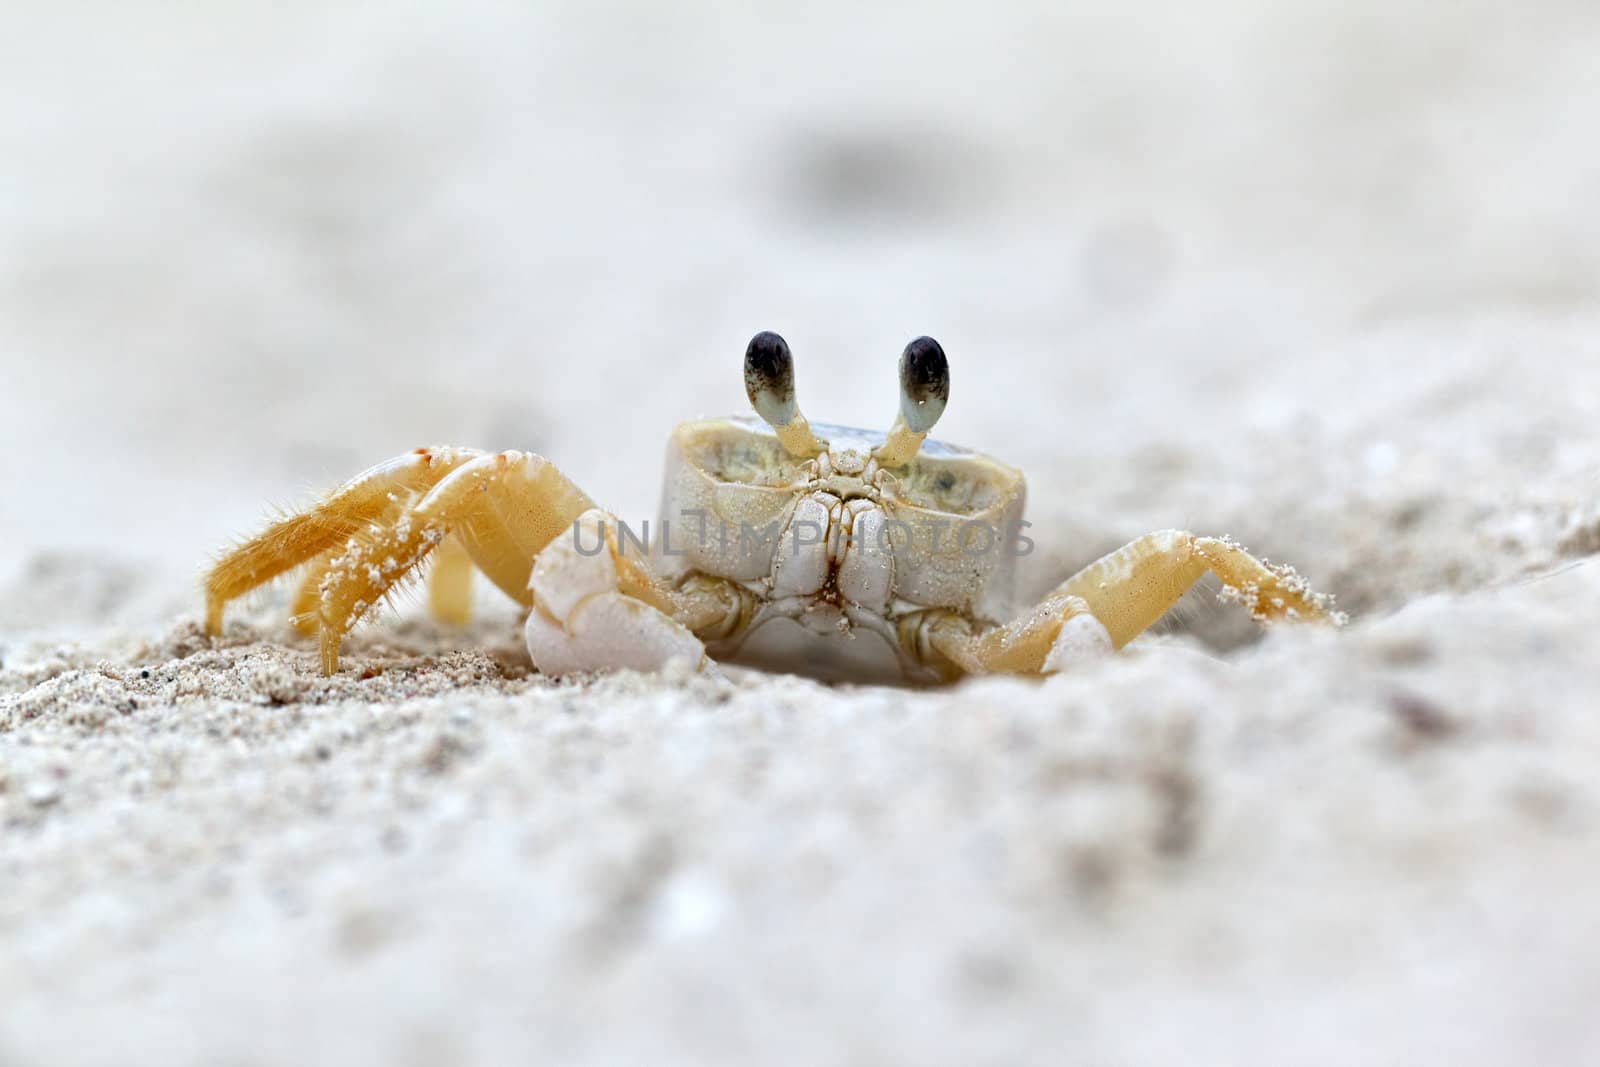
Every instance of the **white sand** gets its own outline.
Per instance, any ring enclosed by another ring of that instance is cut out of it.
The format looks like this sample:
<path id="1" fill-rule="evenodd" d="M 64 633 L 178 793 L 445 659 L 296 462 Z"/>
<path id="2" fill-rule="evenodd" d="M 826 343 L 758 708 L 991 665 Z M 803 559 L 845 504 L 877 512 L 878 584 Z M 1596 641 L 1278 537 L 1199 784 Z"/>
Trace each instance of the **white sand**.
<path id="1" fill-rule="evenodd" d="M 1593 4 L 1356 4 L 1102 5 L 860 15 L 848 6 L 672 16 L 652 5 L 451 5 L 409 20 L 353 4 L 278 4 L 204 21 L 168 6 L 14 2 L 0 50 L 0 1064 L 252 1063 L 1592 1063 L 1600 1059 L 1600 705 L 1600 150 Z M 937 693 L 842 687 L 734 669 L 729 680 L 623 675 L 561 685 L 527 673 L 510 607 L 493 599 L 465 633 L 404 613 L 363 630 L 332 681 L 282 623 L 281 592 L 241 606 L 220 642 L 196 632 L 198 565 L 229 536 L 374 460 L 432 441 L 542 450 L 625 517 L 652 514 L 663 435 L 680 416 L 739 410 L 742 343 L 758 328 L 781 329 L 796 347 L 802 405 L 819 420 L 887 424 L 899 345 L 928 331 L 951 352 L 955 391 L 939 436 L 996 452 L 1029 472 L 1036 540 L 1024 594 L 1149 528 L 1227 532 L 1338 594 L 1351 628 L 1268 636 L 1202 593 L 1168 627 L 1107 664 L 1050 681 L 984 680 Z"/>

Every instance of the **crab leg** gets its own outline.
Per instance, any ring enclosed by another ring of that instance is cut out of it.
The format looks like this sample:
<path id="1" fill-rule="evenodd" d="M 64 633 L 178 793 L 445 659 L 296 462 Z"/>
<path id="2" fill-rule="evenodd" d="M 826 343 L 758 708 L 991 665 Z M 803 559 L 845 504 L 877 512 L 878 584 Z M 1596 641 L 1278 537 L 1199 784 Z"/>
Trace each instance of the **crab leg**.
<path id="1" fill-rule="evenodd" d="M 1062 583 L 1040 605 L 1013 622 L 973 637 L 952 622 L 935 623 L 926 637 L 929 643 L 965 672 L 1056 672 L 1074 661 L 1121 648 L 1157 620 L 1208 570 L 1223 580 L 1225 597 L 1244 605 L 1258 622 L 1301 621 L 1341 624 L 1343 620 L 1327 595 L 1314 592 L 1303 578 L 1286 566 L 1265 564 L 1225 538 L 1199 537 L 1186 531 L 1168 530 L 1148 534 L 1097 560 Z"/>
<path id="2" fill-rule="evenodd" d="M 1017 619 L 974 635 L 966 620 L 952 614 L 928 618 L 922 640 L 957 668 L 960 674 L 1013 673 L 1026 674 L 1055 672 L 1067 663 L 1109 654 L 1112 649 L 1104 627 L 1095 619 L 1083 598 L 1056 592 Z"/>
<path id="3" fill-rule="evenodd" d="M 221 631 L 225 603 L 314 558 L 336 550 L 366 525 L 378 520 L 404 498 L 430 488 L 452 470 L 482 453 L 475 450 L 435 448 L 418 450 L 371 467 L 310 508 L 271 524 L 265 531 L 234 548 L 217 561 L 204 580 L 207 633 L 216 634 Z"/>
<path id="4" fill-rule="evenodd" d="M 471 618 L 473 562 L 458 537 L 446 537 L 433 554 L 433 565 L 428 580 L 428 601 L 430 613 L 437 619 L 462 626 Z M 319 609 L 322 584 L 328 572 L 346 547 L 342 545 L 318 556 L 306 566 L 291 603 L 289 621 L 297 632 L 308 637 L 317 635 L 320 627 Z M 394 508 L 376 521 L 376 525 L 392 524 L 404 509 L 398 502 Z"/>
<path id="5" fill-rule="evenodd" d="M 291 602 L 289 620 L 292 627 L 304 637 L 316 636 L 320 626 L 319 606 L 321 585 L 334 562 L 341 555 L 343 545 L 317 556 L 306 568 Z"/>
<path id="6" fill-rule="evenodd" d="M 1058 587 L 1057 592 L 1082 598 L 1107 631 L 1114 647 L 1120 648 L 1157 620 L 1208 570 L 1224 582 L 1224 597 L 1244 606 L 1257 622 L 1301 621 L 1342 624 L 1343 616 L 1333 609 L 1331 596 L 1315 592 L 1307 581 L 1286 565 L 1267 565 L 1227 538 L 1199 537 L 1186 531 L 1168 530 L 1148 534 L 1090 564 Z"/>
<path id="7" fill-rule="evenodd" d="M 367 527 L 351 536 L 343 552 L 330 562 L 320 586 L 317 609 L 323 672 L 330 675 L 337 669 L 339 646 L 346 633 L 453 533 L 468 555 L 496 585 L 523 604 L 532 603 L 526 582 L 535 556 L 591 504 L 587 496 L 545 459 L 532 453 L 508 452 L 479 456 L 459 466 L 390 522 Z M 447 557 L 446 568 L 459 567 Z"/>
<path id="8" fill-rule="evenodd" d="M 462 625 L 470 621 L 472 608 L 472 578 L 474 566 L 470 555 L 458 536 L 444 538 L 435 552 L 433 566 L 428 581 L 428 601 L 430 613 L 436 618 L 446 622 Z"/>

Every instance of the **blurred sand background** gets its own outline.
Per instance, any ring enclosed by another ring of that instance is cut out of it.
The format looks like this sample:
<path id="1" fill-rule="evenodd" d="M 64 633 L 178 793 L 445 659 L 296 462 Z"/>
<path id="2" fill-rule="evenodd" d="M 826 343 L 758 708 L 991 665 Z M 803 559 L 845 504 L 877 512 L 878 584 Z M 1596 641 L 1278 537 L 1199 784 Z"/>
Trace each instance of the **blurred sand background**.
<path id="1" fill-rule="evenodd" d="M 876 5 L 566 3 L 124 5 L 9 0 L 0 65 L 0 1064 L 129 1063 L 1594 1063 L 1600 1056 L 1600 784 L 1600 130 L 1600 8 L 1584 2 Z M 651 516 L 665 432 L 680 417 L 742 410 L 742 345 L 764 327 L 794 344 L 802 406 L 816 420 L 886 426 L 903 342 L 933 333 L 951 354 L 954 394 L 937 436 L 998 453 L 1029 473 L 1035 538 L 1024 595 L 1141 532 L 1170 525 L 1230 534 L 1335 592 L 1356 621 L 1342 634 L 1256 632 L 1205 592 L 1117 661 L 1042 683 L 990 679 L 937 693 L 842 687 L 736 671 L 730 681 L 623 675 L 561 686 L 526 673 L 511 607 L 492 599 L 467 633 L 402 612 L 352 640 L 345 674 L 323 682 L 270 595 L 242 607 L 222 641 L 196 637 L 198 569 L 226 539 L 381 458 L 435 441 L 545 452 L 619 515 Z"/>

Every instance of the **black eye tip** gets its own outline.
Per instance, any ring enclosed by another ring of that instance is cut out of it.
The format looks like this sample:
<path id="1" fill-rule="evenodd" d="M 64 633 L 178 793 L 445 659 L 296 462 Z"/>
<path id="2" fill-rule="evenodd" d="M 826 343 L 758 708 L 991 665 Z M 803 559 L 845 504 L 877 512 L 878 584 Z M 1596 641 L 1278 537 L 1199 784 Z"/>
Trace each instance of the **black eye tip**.
<path id="1" fill-rule="evenodd" d="M 746 349 L 745 362 L 747 376 L 759 383 L 779 386 L 785 379 L 792 379 L 793 358 L 787 342 L 775 332 L 763 331 L 753 337 Z"/>
<path id="2" fill-rule="evenodd" d="M 949 393 L 949 375 L 948 360 L 942 347 L 933 337 L 921 336 L 910 342 L 905 348 L 901 358 L 900 372 L 904 391 L 915 403 L 932 399 L 946 400 Z"/>
<path id="3" fill-rule="evenodd" d="M 789 347 L 783 336 L 771 331 L 761 331 L 753 336 L 747 347 L 746 354 L 747 361 L 758 360 L 769 364 L 791 359 Z"/>
<path id="4" fill-rule="evenodd" d="M 792 354 L 786 341 L 779 334 L 764 330 L 754 336 L 747 347 L 744 363 L 744 372 L 747 396 L 762 418 L 774 425 L 786 425 L 794 415 L 794 371 Z"/>

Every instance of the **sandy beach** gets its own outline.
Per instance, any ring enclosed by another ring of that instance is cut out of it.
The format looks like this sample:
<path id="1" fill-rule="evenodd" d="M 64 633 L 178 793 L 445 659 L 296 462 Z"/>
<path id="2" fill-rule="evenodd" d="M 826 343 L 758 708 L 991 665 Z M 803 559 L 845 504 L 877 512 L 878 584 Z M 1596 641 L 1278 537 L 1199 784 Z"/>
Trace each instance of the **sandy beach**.
<path id="1" fill-rule="evenodd" d="M 405 15 L 355 3 L 239 5 L 226 12 L 18 0 L 0 52 L 0 1066 L 75 1064 L 1582 1064 L 1600 1061 L 1600 562 L 1600 142 L 1593 5 L 1229 4 L 881 8 L 461 3 Z M 1230 535 L 1337 596 L 1347 628 L 1259 630 L 1207 582 L 1118 657 L 1046 679 L 986 678 L 935 690 L 837 684 L 742 668 L 551 679 L 531 671 L 513 604 L 484 584 L 470 626 L 432 622 L 415 595 L 353 634 L 336 677 L 286 624 L 283 587 L 241 601 L 219 639 L 202 634 L 199 574 L 228 542 L 382 458 L 434 442 L 540 451 L 622 517 L 654 516 L 666 433 L 680 418 L 745 411 L 739 357 L 756 329 L 780 329 L 794 346 L 801 405 L 816 420 L 886 428 L 896 408 L 895 356 L 918 333 L 943 341 L 954 381 L 939 435 L 1023 468 L 1037 551 L 1022 561 L 1019 608 L 1098 555 L 1155 528 Z"/>

